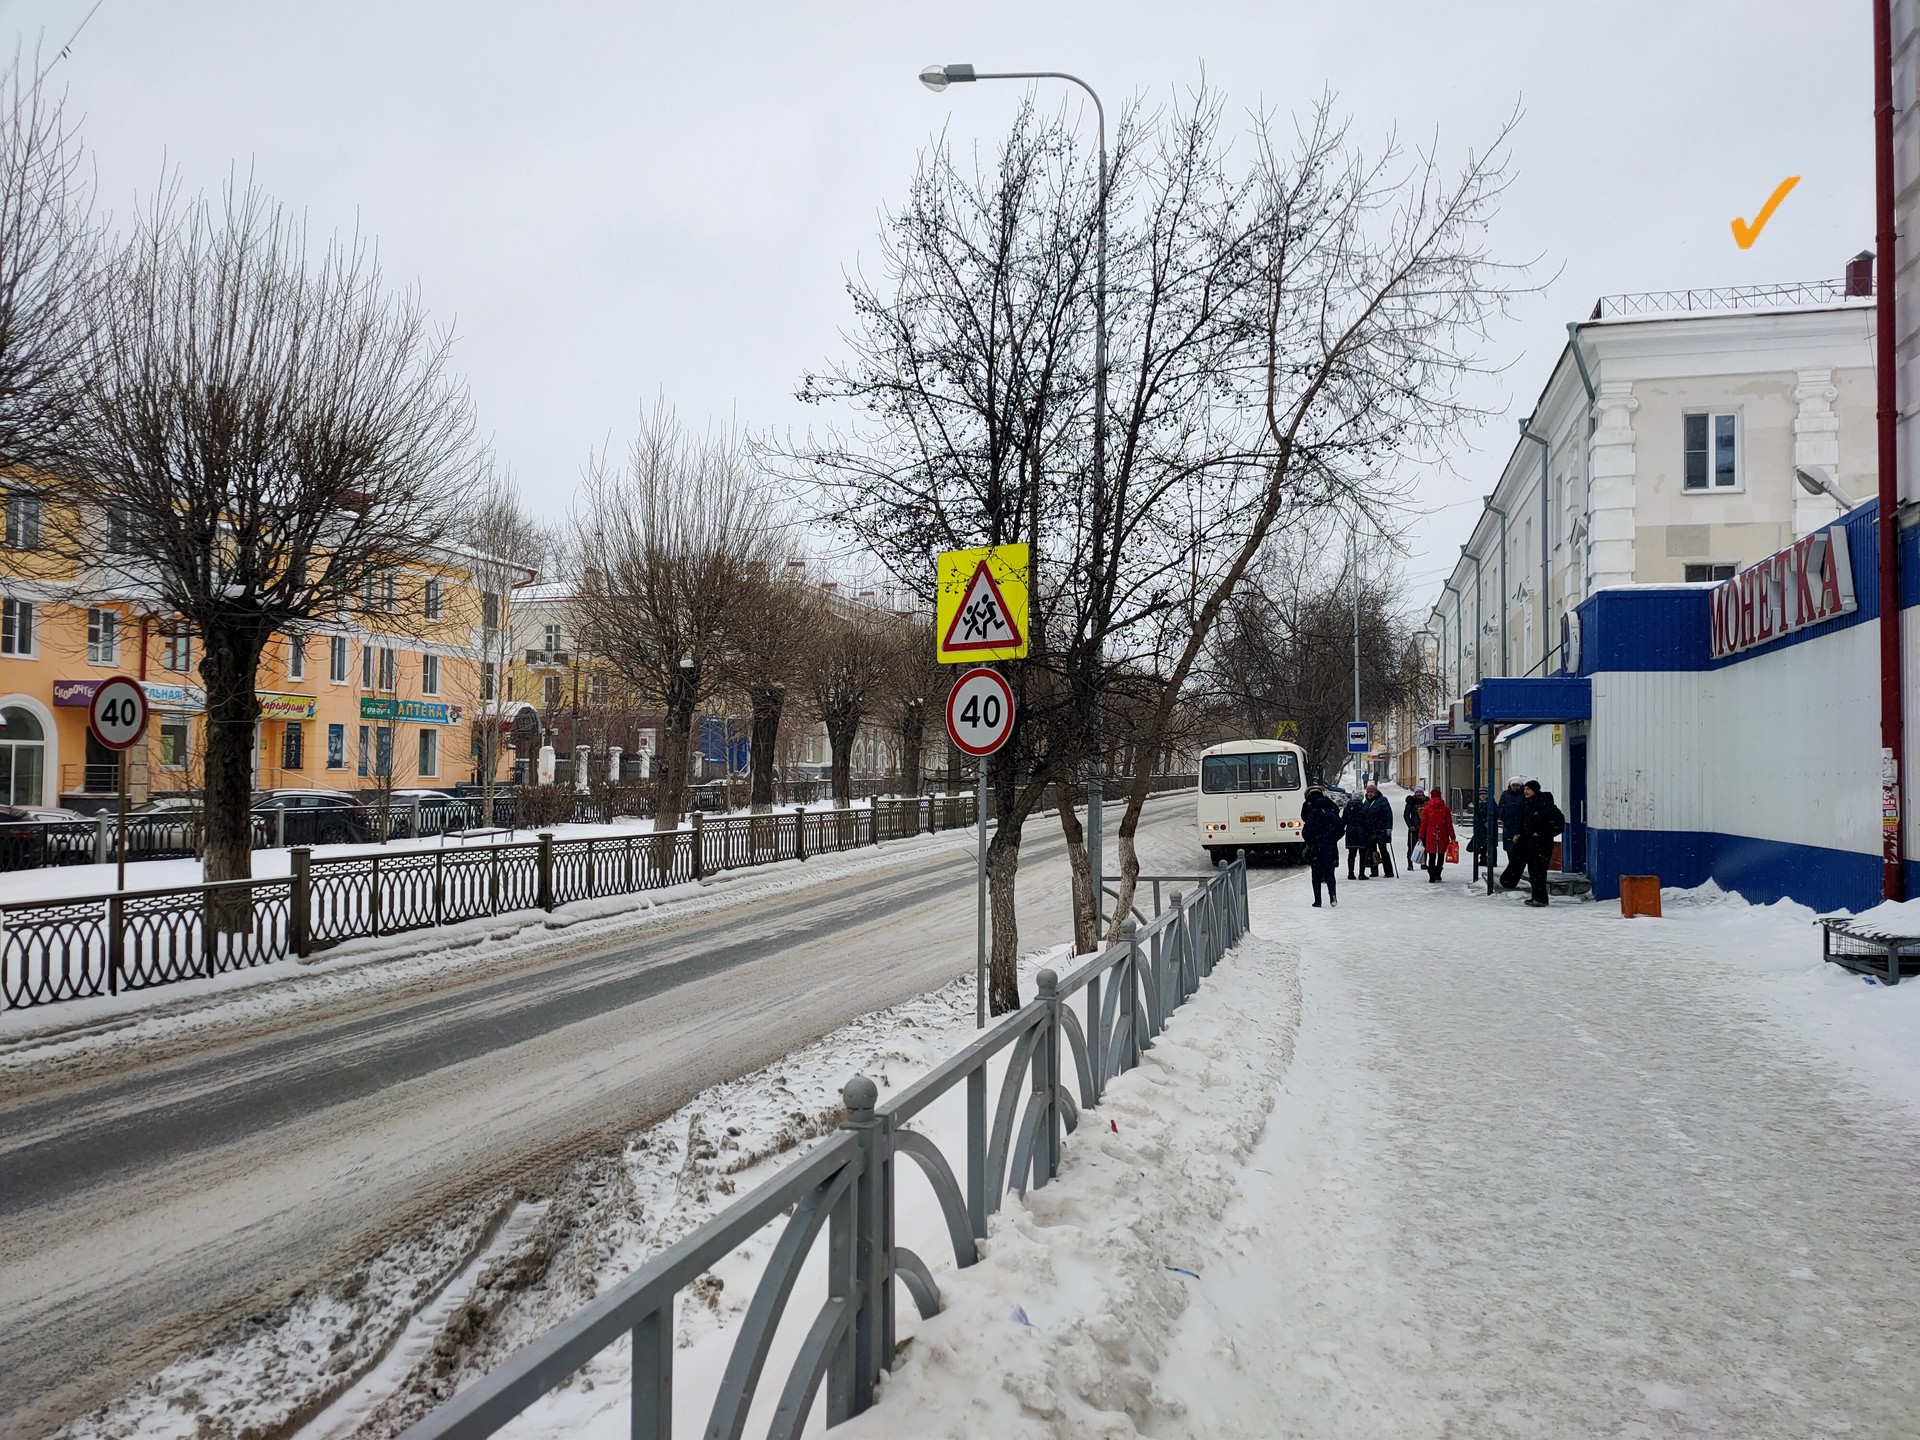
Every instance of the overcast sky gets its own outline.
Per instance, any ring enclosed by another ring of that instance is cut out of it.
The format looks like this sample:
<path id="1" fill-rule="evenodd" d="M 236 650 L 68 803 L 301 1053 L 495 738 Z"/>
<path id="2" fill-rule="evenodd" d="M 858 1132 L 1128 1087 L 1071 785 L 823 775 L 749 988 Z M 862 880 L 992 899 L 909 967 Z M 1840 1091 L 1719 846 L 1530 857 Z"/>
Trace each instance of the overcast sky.
<path id="1" fill-rule="evenodd" d="M 540 513 L 563 514 L 587 454 L 611 436 L 617 447 L 659 390 L 692 421 L 735 416 L 750 428 L 804 426 L 815 414 L 791 398 L 801 372 L 834 356 L 848 315 L 842 273 L 874 253 L 880 210 L 902 197 L 917 154 L 943 125 L 959 143 L 994 143 L 1019 103 L 1019 86 L 982 84 L 931 95 L 914 78 L 927 62 L 1074 71 L 1100 90 L 1112 113 L 1131 94 L 1169 95 L 1204 75 L 1238 107 L 1304 108 L 1330 86 L 1370 141 L 1394 127 L 1457 158 L 1521 105 L 1514 181 L 1494 236 L 1505 258 L 1539 258 L 1545 293 L 1524 298 L 1495 343 L 1507 377 L 1485 397 L 1508 412 L 1455 447 L 1458 477 L 1423 481 L 1407 570 L 1420 600 L 1435 591 L 1565 336 L 1603 292 L 1830 278 L 1872 240 L 1871 46 L 1868 0 L 1548 0 L 1267 0 L 1169 5 L 1060 0 L 1007 4 L 504 4 L 486 0 L 165 0 L 104 0 L 52 74 L 82 114 L 107 209 L 126 215 L 171 161 L 191 188 L 216 188 L 237 161 L 322 230 L 358 226 L 377 238 L 391 277 L 418 284 L 435 315 L 454 323 L 482 422 Z M 17 39 L 59 49 L 95 0 L 0 0 L 0 19 Z M 1754 246 L 1740 251 L 1729 231 L 1791 173 L 1802 178 Z"/>

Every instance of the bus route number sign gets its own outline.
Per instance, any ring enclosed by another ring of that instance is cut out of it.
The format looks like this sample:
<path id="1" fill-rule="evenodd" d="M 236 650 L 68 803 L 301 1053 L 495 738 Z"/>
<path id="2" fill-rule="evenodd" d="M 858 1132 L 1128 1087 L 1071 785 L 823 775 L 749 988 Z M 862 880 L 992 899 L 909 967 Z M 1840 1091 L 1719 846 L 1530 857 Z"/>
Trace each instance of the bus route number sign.
<path id="1" fill-rule="evenodd" d="M 976 667 L 963 672 L 955 682 L 946 704 L 946 728 L 950 740 L 962 753 L 975 757 L 989 756 L 1003 746 L 1012 733 L 1014 714 L 1014 698 L 1007 682 L 998 672 L 986 667 Z"/>
<path id="2" fill-rule="evenodd" d="M 100 744 L 112 750 L 123 751 L 135 745 L 145 734 L 148 721 L 148 701 L 145 691 L 138 681 L 124 676 L 115 676 L 99 683 L 91 700 L 89 715 L 89 729 Z"/>

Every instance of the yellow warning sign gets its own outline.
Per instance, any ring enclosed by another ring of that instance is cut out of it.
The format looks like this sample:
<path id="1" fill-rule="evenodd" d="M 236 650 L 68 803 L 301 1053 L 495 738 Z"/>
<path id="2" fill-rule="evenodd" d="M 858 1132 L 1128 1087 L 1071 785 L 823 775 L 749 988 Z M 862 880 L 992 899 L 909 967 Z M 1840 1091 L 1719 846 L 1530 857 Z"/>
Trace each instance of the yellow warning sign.
<path id="1" fill-rule="evenodd" d="M 1004 545 L 939 553 L 937 557 L 936 622 L 936 658 L 939 663 L 973 663 L 1024 658 L 1029 652 L 1028 545 Z"/>

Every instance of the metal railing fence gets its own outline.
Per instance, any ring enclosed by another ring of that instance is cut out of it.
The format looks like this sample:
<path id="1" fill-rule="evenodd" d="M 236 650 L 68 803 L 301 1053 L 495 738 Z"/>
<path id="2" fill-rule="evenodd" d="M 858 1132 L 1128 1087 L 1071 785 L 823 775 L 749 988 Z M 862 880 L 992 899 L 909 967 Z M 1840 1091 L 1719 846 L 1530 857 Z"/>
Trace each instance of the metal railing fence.
<path id="1" fill-rule="evenodd" d="M 1116 1076 L 1132 1068 L 1250 923 L 1244 852 L 1144 924 L 1128 921 L 1123 939 L 1061 978 L 1041 970 L 1037 997 L 883 1104 L 871 1079 L 855 1075 L 842 1090 L 848 1114 L 838 1131 L 774 1177 L 659 1254 L 407 1430 L 401 1440 L 475 1440 L 495 1433 L 623 1337 L 632 1345 L 630 1434 L 637 1440 L 666 1440 L 673 1432 L 676 1307 L 679 1294 L 767 1226 L 791 1211 L 739 1324 L 704 1434 L 735 1440 L 744 1433 L 780 1325 L 803 1267 L 825 1231 L 825 1293 L 781 1385 L 768 1433 L 775 1438 L 799 1436 L 824 1383 L 829 1427 L 867 1409 L 895 1353 L 896 1280 L 924 1318 L 938 1313 L 942 1299 L 928 1263 L 895 1236 L 897 1162 L 910 1161 L 930 1183 L 957 1267 L 969 1267 L 1006 1192 L 1042 1187 L 1059 1174 L 1063 1142 Z M 910 1126 L 940 1098 L 964 1088 L 967 1148 L 959 1170 L 926 1132 Z"/>
<path id="2" fill-rule="evenodd" d="M 0 903 L 0 1008 L 21 1008 L 175 983 L 314 951 L 350 939 L 392 934 L 509 912 L 642 892 L 702 878 L 711 873 L 850 849 L 973 824 L 973 798 L 963 795 L 908 798 L 845 811 L 797 811 L 709 820 L 697 814 L 687 829 L 561 840 L 548 832 L 526 842 L 316 858 L 306 846 L 293 848 L 289 876 L 102 895 Z"/>

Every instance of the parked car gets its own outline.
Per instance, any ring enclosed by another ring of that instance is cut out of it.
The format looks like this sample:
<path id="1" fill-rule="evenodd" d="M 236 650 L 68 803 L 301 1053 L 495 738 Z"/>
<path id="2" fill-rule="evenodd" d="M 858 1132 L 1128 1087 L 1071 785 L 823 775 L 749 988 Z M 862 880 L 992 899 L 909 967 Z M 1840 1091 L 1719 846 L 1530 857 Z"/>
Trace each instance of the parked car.
<path id="1" fill-rule="evenodd" d="M 359 799 L 343 792 L 314 789 L 281 789 L 268 792 L 256 800 L 251 810 L 256 846 L 270 846 L 283 843 L 289 846 L 369 842 L 374 834 L 369 812 Z M 276 818 L 284 813 L 284 823 Z"/>
<path id="2" fill-rule="evenodd" d="M 78 812 L 58 807 L 0 805 L 0 870 L 34 869 L 47 865 L 92 860 L 96 830 L 92 821 Z"/>

